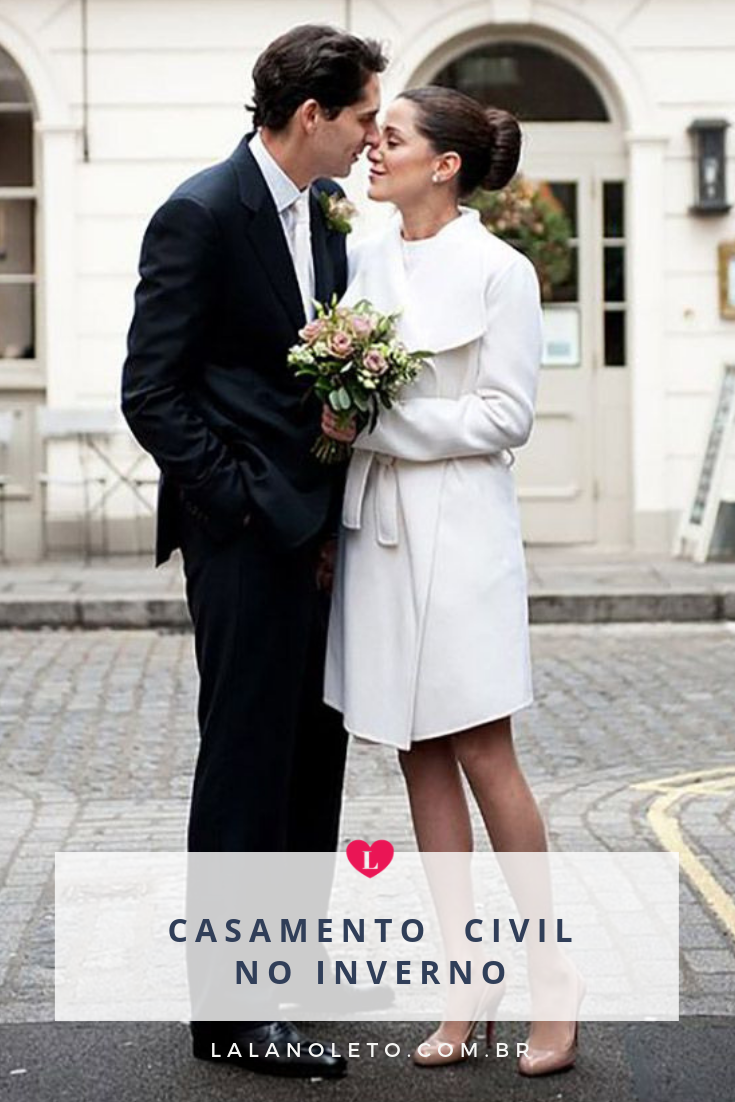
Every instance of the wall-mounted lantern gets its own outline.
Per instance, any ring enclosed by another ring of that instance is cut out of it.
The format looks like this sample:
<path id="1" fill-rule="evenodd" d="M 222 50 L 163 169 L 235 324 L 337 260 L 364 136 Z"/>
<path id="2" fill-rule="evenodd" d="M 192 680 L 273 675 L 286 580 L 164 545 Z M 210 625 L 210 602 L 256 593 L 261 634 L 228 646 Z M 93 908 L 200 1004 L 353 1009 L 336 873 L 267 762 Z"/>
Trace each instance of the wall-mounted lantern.
<path id="1" fill-rule="evenodd" d="M 707 215 L 727 214 L 732 207 L 727 201 L 725 143 L 726 131 L 730 123 L 723 119 L 695 119 L 687 129 L 692 136 L 695 161 L 695 201 L 690 209 L 691 213 Z"/>

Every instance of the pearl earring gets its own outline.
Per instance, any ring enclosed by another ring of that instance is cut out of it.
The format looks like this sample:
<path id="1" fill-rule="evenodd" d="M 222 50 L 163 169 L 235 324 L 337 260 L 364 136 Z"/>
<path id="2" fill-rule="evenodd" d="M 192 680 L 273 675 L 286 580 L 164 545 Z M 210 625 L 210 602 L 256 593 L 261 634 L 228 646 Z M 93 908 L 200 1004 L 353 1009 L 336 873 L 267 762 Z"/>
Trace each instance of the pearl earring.
<path id="1" fill-rule="evenodd" d="M 438 174 L 433 174 L 432 177 L 432 182 L 435 184 L 439 183 L 440 181 Z"/>

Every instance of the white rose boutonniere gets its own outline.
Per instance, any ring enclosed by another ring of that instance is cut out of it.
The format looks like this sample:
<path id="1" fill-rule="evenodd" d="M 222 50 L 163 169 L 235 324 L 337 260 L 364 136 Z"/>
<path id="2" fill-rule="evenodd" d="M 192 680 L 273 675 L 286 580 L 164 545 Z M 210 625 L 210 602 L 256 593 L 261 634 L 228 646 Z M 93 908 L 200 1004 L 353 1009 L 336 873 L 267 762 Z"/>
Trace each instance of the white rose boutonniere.
<path id="1" fill-rule="evenodd" d="M 328 227 L 333 230 L 348 235 L 352 230 L 352 220 L 358 213 L 357 208 L 346 198 L 322 190 L 319 194 L 319 202 Z"/>

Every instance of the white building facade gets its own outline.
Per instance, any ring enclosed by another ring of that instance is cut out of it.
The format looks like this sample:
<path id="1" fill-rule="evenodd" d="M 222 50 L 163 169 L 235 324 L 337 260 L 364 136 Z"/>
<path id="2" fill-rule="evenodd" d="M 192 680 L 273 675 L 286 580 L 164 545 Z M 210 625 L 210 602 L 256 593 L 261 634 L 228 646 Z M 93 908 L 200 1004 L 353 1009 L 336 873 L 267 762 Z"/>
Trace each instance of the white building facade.
<path id="1" fill-rule="evenodd" d="M 735 321 L 720 314 L 717 246 L 735 239 L 735 212 L 695 213 L 695 160 L 690 124 L 697 120 L 735 121 L 735 4 L 723 0 L 267 0 L 0 0 L 0 411 L 10 412 L 11 430 L 0 439 L 5 557 L 36 558 L 45 548 L 49 518 L 72 507 L 79 487 L 56 485 L 56 475 L 74 474 L 73 443 L 43 441 L 36 411 L 41 407 L 115 409 L 142 232 L 154 209 L 181 179 L 228 154 L 246 130 L 251 65 L 267 42 L 297 22 L 331 22 L 386 41 L 393 62 L 383 81 L 385 101 L 407 86 L 440 80 L 517 111 L 525 132 L 522 172 L 549 184 L 572 222 L 573 272 L 547 306 L 547 361 L 543 368 L 536 430 L 516 466 L 527 543 L 672 553 L 682 515 L 689 508 L 724 365 L 735 360 Z M 111 550 L 132 548 L 141 519 L 144 542 L 151 538 L 146 471 L 132 441 L 116 442 L 109 454 L 117 472 L 136 471 L 123 485 L 105 461 L 100 477 Z M 383 215 L 366 208 L 363 173 L 356 171 L 346 188 L 363 210 L 358 233 Z M 735 196 L 735 138 L 731 135 L 725 167 L 727 196 Z M 725 495 L 735 499 L 735 461 L 729 459 L 724 475 Z M 50 489 L 39 475 L 54 475 Z"/>

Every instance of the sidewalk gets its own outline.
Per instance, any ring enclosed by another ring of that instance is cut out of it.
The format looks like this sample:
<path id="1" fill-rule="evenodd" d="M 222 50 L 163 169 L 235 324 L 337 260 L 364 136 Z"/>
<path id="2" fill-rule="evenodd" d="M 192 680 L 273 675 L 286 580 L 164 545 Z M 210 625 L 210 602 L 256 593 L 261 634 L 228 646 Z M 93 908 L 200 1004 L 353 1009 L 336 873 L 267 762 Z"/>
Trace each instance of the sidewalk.
<path id="1" fill-rule="evenodd" d="M 305 1033 L 347 1043 L 377 1043 L 374 1054 L 359 1047 L 346 1080 L 338 1084 L 265 1080 L 234 1069 L 191 1060 L 186 1027 L 176 1023 L 54 1023 L 54 854 L 58 852 L 167 851 L 185 846 L 188 803 L 197 745 L 195 660 L 192 637 L 180 631 L 22 631 L 0 633 L 0 1095 L 16 1102 L 232 1102 L 243 1099 L 271 1102 L 396 1102 L 700 1102 L 731 1102 L 735 1036 L 735 927 L 720 920 L 712 901 L 735 899 L 735 801 L 733 636 L 725 624 L 656 626 L 601 630 L 594 626 L 547 628 L 533 633 L 535 704 L 517 717 L 517 749 L 543 812 L 552 849 L 569 852 L 648 852 L 678 838 L 691 854 L 680 884 L 680 1022 L 583 1022 L 577 1070 L 547 1081 L 521 1080 L 512 1059 L 478 1046 L 478 1059 L 434 1071 L 414 1067 L 407 1056 L 423 1030 L 420 1023 L 371 1022 L 304 1024 Z M 348 761 L 340 849 L 351 839 L 388 837 L 399 850 L 415 847 L 403 778 L 393 749 L 353 740 Z M 103 567 L 35 570 L 36 598 L 70 602 L 103 599 L 113 581 L 117 599 L 151 593 L 156 601 L 181 597 L 177 569 L 159 572 L 125 563 Z M 667 580 L 653 564 L 540 561 L 532 558 L 532 584 L 569 568 L 568 589 L 602 588 L 608 576 L 627 592 L 643 580 L 664 593 Z M 33 579 L 28 572 L 7 570 L 0 583 L 22 603 Z M 502 1022 L 497 1040 L 513 1044 L 523 1039 L 524 1023 Z M 478 849 L 488 846 L 475 806 L 472 823 Z M 696 573 L 705 589 L 715 581 L 706 571 Z"/>
<path id="2" fill-rule="evenodd" d="M 698 565 L 669 558 L 624 554 L 604 556 L 590 552 L 537 548 L 528 551 L 528 566 L 531 618 L 533 623 L 700 622 L 735 620 L 735 562 Z M 156 571 L 149 556 L 92 560 L 88 565 L 76 560 L 53 560 L 42 564 L 11 565 L 0 568 L 0 628 L 76 627 L 81 628 L 188 628 L 189 620 L 184 600 L 181 562 L 178 556 Z"/>

